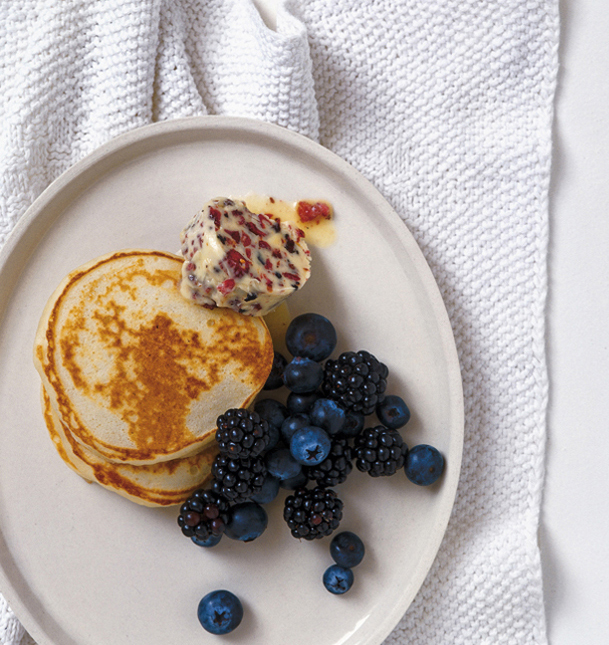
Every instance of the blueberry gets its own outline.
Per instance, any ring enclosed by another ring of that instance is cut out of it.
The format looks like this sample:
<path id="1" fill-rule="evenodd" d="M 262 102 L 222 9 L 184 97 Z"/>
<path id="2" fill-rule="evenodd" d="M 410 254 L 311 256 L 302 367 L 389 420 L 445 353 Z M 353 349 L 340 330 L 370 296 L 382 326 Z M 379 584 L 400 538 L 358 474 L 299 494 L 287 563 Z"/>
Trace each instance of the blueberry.
<path id="1" fill-rule="evenodd" d="M 351 569 L 334 564 L 325 570 L 323 577 L 323 583 L 327 590 L 334 594 L 344 594 L 352 587 L 354 579 L 354 575 Z"/>
<path id="2" fill-rule="evenodd" d="M 346 568 L 352 568 L 361 563 L 365 553 L 365 548 L 361 539 L 355 534 L 349 531 L 343 531 L 334 537 L 330 545 L 330 554 L 336 564 Z"/>
<path id="3" fill-rule="evenodd" d="M 327 431 L 329 435 L 333 436 L 341 432 L 346 420 L 346 414 L 344 409 L 337 403 L 331 399 L 323 398 L 319 398 L 313 405 L 309 414 L 313 424 Z"/>
<path id="4" fill-rule="evenodd" d="M 248 542 L 254 540 L 262 534 L 268 525 L 268 517 L 266 511 L 257 503 L 252 501 L 248 501 L 235 505 L 231 510 L 231 514 L 225 530 L 225 534 L 232 539 Z"/>
<path id="5" fill-rule="evenodd" d="M 308 414 L 300 413 L 287 417 L 281 426 L 281 436 L 288 446 L 295 431 L 304 427 L 311 425 L 311 419 Z"/>
<path id="6" fill-rule="evenodd" d="M 203 597 L 199 604 L 197 613 L 199 621 L 205 630 L 213 634 L 219 635 L 230 633 L 241 623 L 243 616 L 243 607 L 239 599 L 232 592 L 225 590 L 217 590 L 209 593 Z"/>
<path id="7" fill-rule="evenodd" d="M 357 437 L 363 429 L 365 424 L 365 417 L 362 413 L 349 411 L 346 414 L 345 422 L 341 430 L 340 435 L 344 437 L 351 438 Z"/>
<path id="8" fill-rule="evenodd" d="M 287 359 L 279 352 L 275 351 L 272 367 L 266 382 L 263 388 L 265 390 L 272 390 L 280 388 L 283 384 L 283 380 L 282 378 L 284 369 L 287 364 Z"/>
<path id="9" fill-rule="evenodd" d="M 308 358 L 296 356 L 292 360 L 285 368 L 283 376 L 283 381 L 287 388 L 293 392 L 300 393 L 305 393 L 314 392 L 321 384 L 323 380 L 324 374 L 322 365 Z"/>
<path id="10" fill-rule="evenodd" d="M 281 438 L 281 433 L 279 428 L 273 425 L 269 424 L 268 429 L 269 438 L 268 443 L 266 448 L 266 452 L 273 449 L 278 445 Z"/>
<path id="11" fill-rule="evenodd" d="M 418 485 L 425 486 L 433 484 L 441 476 L 444 466 L 444 459 L 440 452 L 432 446 L 424 444 L 420 444 L 412 448 L 408 453 L 405 461 L 404 468 L 407 478 L 412 482 Z"/>
<path id="12" fill-rule="evenodd" d="M 402 398 L 395 395 L 387 395 L 377 406 L 376 410 L 377 416 L 381 423 L 387 427 L 394 429 L 398 429 L 406 425 L 410 418 L 410 410 Z"/>
<path id="13" fill-rule="evenodd" d="M 277 448 L 266 454 L 265 461 L 267 467 L 268 473 L 275 477 L 281 481 L 295 477 L 300 474 L 302 467 L 294 458 L 288 448 Z"/>
<path id="14" fill-rule="evenodd" d="M 274 426 L 279 428 L 288 414 L 287 408 L 280 402 L 270 398 L 264 398 L 257 401 L 254 406 L 254 410 L 261 418 L 266 420 L 270 426 Z"/>
<path id="15" fill-rule="evenodd" d="M 300 394 L 295 392 L 292 392 L 288 395 L 286 404 L 289 414 L 308 413 L 315 401 L 322 397 L 321 392 L 313 392 Z"/>
<path id="16" fill-rule="evenodd" d="M 201 539 L 195 535 L 190 538 L 196 545 L 203 547 L 212 547 L 217 545 L 220 541 L 222 536 L 221 535 L 215 535 L 211 534 L 207 539 Z"/>
<path id="17" fill-rule="evenodd" d="M 314 361 L 321 361 L 329 357 L 337 343 L 337 335 L 334 327 L 328 319 L 318 314 L 312 313 L 307 313 L 298 316 L 292 320 L 286 332 L 285 340 L 287 348 L 293 356 L 300 356 L 308 358 Z"/>
<path id="18" fill-rule="evenodd" d="M 307 426 L 298 430 L 294 433 L 290 442 L 290 451 L 295 460 L 299 463 L 304 465 L 313 466 L 318 464 L 325 460 L 329 453 L 331 448 L 331 441 L 329 436 L 326 431 L 318 427 L 312 426 Z"/>
<path id="19" fill-rule="evenodd" d="M 267 473 L 264 480 L 261 490 L 250 498 L 255 503 L 262 504 L 267 504 L 275 499 L 279 491 L 279 480 L 275 477 Z"/>
<path id="20" fill-rule="evenodd" d="M 303 469 L 298 474 L 294 477 L 280 481 L 280 487 L 287 490 L 295 490 L 302 487 L 306 486 L 309 480 Z"/>

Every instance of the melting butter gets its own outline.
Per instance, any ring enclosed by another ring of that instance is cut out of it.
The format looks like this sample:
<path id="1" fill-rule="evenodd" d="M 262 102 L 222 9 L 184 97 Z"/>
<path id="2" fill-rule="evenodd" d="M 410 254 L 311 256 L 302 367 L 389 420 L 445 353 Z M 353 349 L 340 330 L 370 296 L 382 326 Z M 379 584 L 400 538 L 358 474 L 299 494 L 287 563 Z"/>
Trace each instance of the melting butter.
<path id="1" fill-rule="evenodd" d="M 336 238 L 336 232 L 333 221 L 333 209 L 328 202 L 321 200 L 301 200 L 294 202 L 290 202 L 254 193 L 249 193 L 244 197 L 240 198 L 245 202 L 249 210 L 255 213 L 264 213 L 274 218 L 278 218 L 283 222 L 288 222 L 304 231 L 307 244 L 322 248 L 330 245 Z M 324 205 L 329 209 L 329 217 L 320 216 L 304 223 L 299 215 L 299 204 L 305 204 L 313 205 L 317 204 Z"/>

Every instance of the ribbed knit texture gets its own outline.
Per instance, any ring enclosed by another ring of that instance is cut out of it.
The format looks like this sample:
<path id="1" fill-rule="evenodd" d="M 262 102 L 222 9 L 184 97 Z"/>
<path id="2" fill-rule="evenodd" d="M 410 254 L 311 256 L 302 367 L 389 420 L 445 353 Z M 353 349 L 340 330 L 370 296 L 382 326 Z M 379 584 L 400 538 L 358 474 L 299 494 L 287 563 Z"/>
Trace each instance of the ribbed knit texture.
<path id="1" fill-rule="evenodd" d="M 287 0 L 278 10 L 276 32 L 268 29 L 249 0 L 99 0 L 25 1 L 0 3 L 0 246 L 24 211 L 48 184 L 77 160 L 118 134 L 156 120 L 203 114 L 231 114 L 270 121 L 312 137 L 351 163 L 375 184 L 405 221 L 424 252 L 442 292 L 454 331 L 463 375 L 466 419 L 463 467 L 454 511 L 437 559 L 417 598 L 387 642 L 392 645 L 544 644 L 546 640 L 541 571 L 537 535 L 543 477 L 547 388 L 544 340 L 552 106 L 557 68 L 558 0 L 379 0 L 369 3 L 346 0 Z M 22 641 L 23 629 L 0 597 L 0 645 L 16 645 Z"/>

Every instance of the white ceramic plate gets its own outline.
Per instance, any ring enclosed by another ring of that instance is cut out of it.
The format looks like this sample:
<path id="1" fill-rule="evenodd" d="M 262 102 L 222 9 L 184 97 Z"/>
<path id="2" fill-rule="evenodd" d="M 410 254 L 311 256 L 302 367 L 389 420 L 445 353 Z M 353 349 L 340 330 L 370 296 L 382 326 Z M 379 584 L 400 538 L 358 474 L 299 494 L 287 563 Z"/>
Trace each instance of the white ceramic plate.
<path id="1" fill-rule="evenodd" d="M 116 138 L 64 174 L 31 206 L 0 254 L 0 456 L 0 589 L 39 645 L 213 644 L 218 638 L 205 633 L 195 617 L 198 600 L 211 589 L 228 588 L 240 596 L 247 612 L 240 628 L 225 640 L 252 645 L 333 645 L 378 644 L 389 634 L 414 598 L 437 553 L 453 504 L 461 462 L 463 419 L 461 380 L 452 331 L 437 287 L 420 250 L 402 222 L 377 191 L 348 164 L 310 140 L 276 126 L 236 118 L 206 117 L 155 124 Z M 366 560 L 355 570 L 356 584 L 346 596 L 332 596 L 322 587 L 322 572 L 330 565 L 329 538 L 311 543 L 292 539 L 281 517 L 284 492 L 269 507 L 270 526 L 260 539 L 248 544 L 226 540 L 214 549 L 199 549 L 181 535 L 176 523 L 177 507 L 151 511 L 80 479 L 59 458 L 47 434 L 39 406 L 39 379 L 30 360 L 35 331 L 44 303 L 64 274 L 101 254 L 129 246 L 176 251 L 179 231 L 210 197 L 243 194 L 252 191 L 284 199 L 325 198 L 335 206 L 337 241 L 327 249 L 313 249 L 313 278 L 290 302 L 292 312 L 316 311 L 327 315 L 339 329 L 339 351 L 367 348 L 390 367 L 389 392 L 404 396 L 414 416 L 402 432 L 408 444 L 431 443 L 445 454 L 447 466 L 441 481 L 426 489 L 410 484 L 402 473 L 378 481 L 356 471 L 337 489 L 346 503 L 342 528 L 357 531 L 367 546 Z"/>

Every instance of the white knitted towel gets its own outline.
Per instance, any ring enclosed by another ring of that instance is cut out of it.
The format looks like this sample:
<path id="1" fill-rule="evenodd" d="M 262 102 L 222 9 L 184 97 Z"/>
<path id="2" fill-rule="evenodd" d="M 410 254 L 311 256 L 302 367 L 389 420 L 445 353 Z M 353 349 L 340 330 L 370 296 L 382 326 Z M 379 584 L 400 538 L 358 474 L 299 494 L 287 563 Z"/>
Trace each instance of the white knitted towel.
<path id="1" fill-rule="evenodd" d="M 151 121 L 205 113 L 240 115 L 271 121 L 308 135 L 342 156 L 372 181 L 404 219 L 423 250 L 443 294 L 455 334 L 464 380 L 466 422 L 463 467 L 455 508 L 439 555 L 419 595 L 387 643 L 404 645 L 539 644 L 546 642 L 541 573 L 537 534 L 543 476 L 547 384 L 544 351 L 544 315 L 552 106 L 557 64 L 558 0 L 287 0 L 278 8 L 277 31 L 268 30 L 250 0 L 26 0 L 0 3 L 0 244 L 32 201 L 62 171 L 113 136 Z M 0 644 L 18 645 L 24 631 L 0 597 Z"/>

